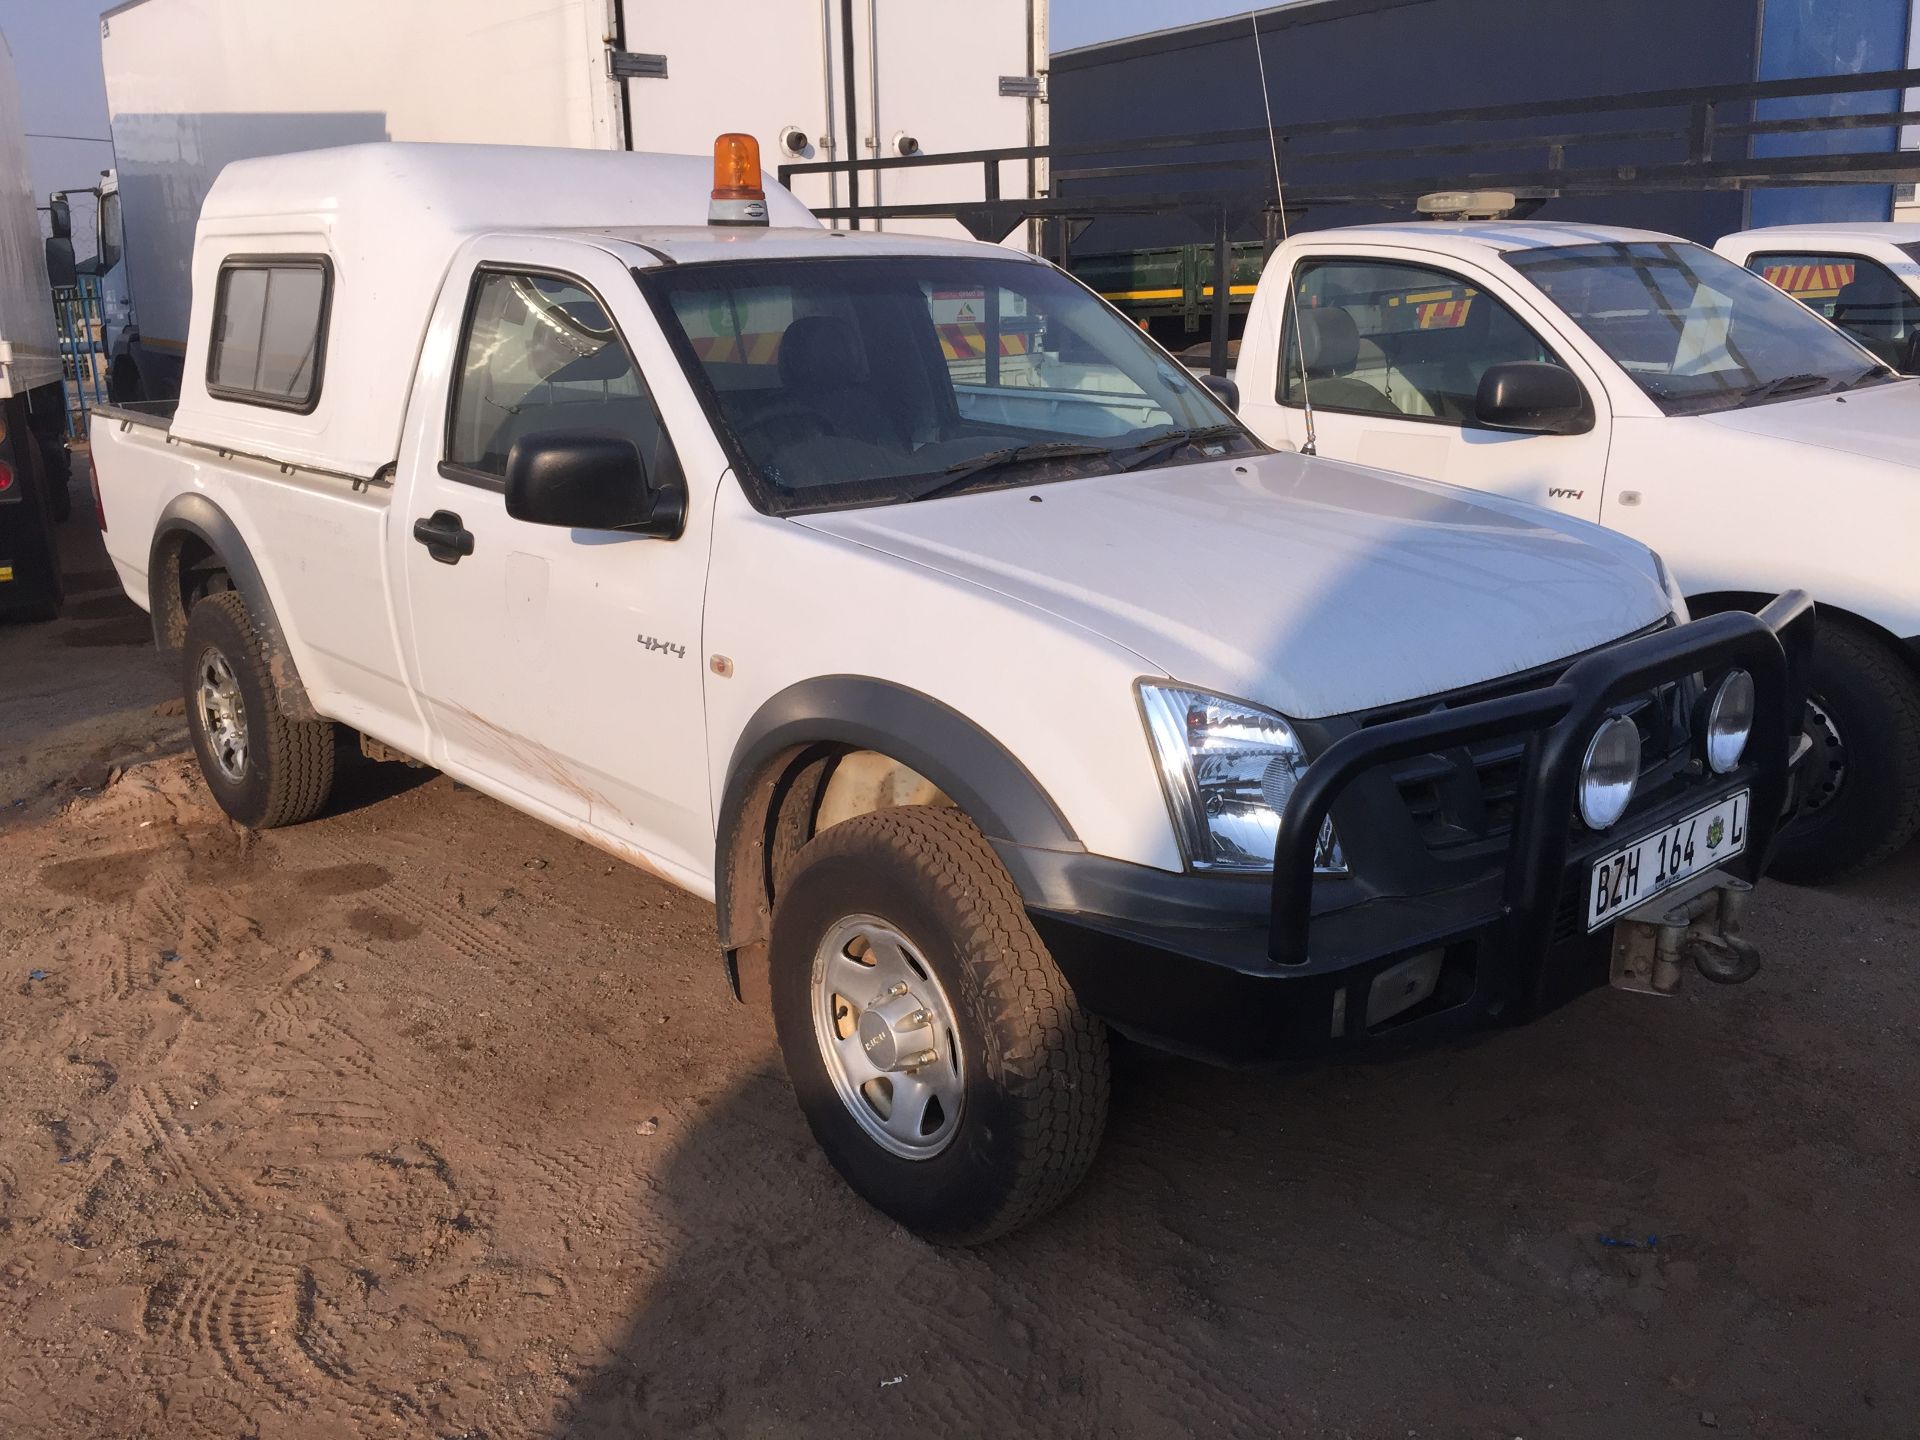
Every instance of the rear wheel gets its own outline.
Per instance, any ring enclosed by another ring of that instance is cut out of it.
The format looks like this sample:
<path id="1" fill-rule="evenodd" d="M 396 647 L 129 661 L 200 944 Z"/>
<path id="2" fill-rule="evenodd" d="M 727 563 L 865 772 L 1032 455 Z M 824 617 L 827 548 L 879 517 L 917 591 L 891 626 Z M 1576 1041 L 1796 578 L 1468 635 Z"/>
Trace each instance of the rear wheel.
<path id="1" fill-rule="evenodd" d="M 830 1161 L 863 1199 L 936 1244 L 976 1244 L 1006 1233 L 1046 1213 L 1073 1191 L 1091 1162 L 1104 1126 L 1109 1086 L 1108 1040 L 1102 1023 L 1082 1011 L 1031 925 L 1009 876 L 977 828 L 953 810 L 901 806 L 845 821 L 811 840 L 795 859 L 776 903 L 771 934 L 772 1004 L 779 1039 L 801 1108 Z"/>
<path id="2" fill-rule="evenodd" d="M 1837 880 L 1885 860 L 1920 832 L 1920 682 L 1909 663 L 1880 641 L 1843 622 L 1821 620 L 1812 665 L 1805 725 L 1812 746 L 1804 763 L 1801 813 L 1784 833 L 1771 870 L 1777 877 L 1803 884 Z"/>
<path id="3" fill-rule="evenodd" d="M 241 825 L 262 829 L 300 823 L 318 813 L 328 799 L 334 775 L 334 725 L 326 721 L 298 722 L 285 717 L 269 680 L 268 659 L 237 592 L 228 591 L 202 597 L 189 613 L 183 649 L 183 679 L 188 726 L 202 773 L 220 808 Z"/>
<path id="4" fill-rule="evenodd" d="M 139 369 L 130 356 L 123 355 L 113 360 L 108 373 L 108 389 L 109 401 L 114 404 L 123 405 L 135 403 L 144 399 L 144 388 Z"/>

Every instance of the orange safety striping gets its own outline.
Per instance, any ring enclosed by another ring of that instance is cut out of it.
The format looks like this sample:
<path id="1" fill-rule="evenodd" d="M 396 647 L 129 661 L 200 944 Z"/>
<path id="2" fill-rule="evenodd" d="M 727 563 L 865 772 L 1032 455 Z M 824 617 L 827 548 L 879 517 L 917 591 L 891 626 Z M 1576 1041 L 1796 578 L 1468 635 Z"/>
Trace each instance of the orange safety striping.
<path id="1" fill-rule="evenodd" d="M 1465 298 L 1434 301 L 1418 305 L 1419 319 L 1419 328 L 1425 330 L 1463 327 L 1468 319 L 1473 298 L 1469 296 Z"/>
<path id="2" fill-rule="evenodd" d="M 986 353 L 985 327 L 977 323 L 951 323 L 937 326 L 944 356 L 949 361 L 983 358 Z M 1030 336 L 1024 332 L 1002 331 L 999 337 L 998 351 L 1003 356 L 1027 355 L 1030 347 Z"/>
<path id="3" fill-rule="evenodd" d="M 1789 294 L 1799 297 L 1830 298 L 1855 278 L 1856 265 L 1844 263 L 1811 264 L 1767 266 L 1761 273 L 1763 278 Z"/>
<path id="4" fill-rule="evenodd" d="M 718 363 L 736 362 L 757 365 L 770 365 L 776 362 L 783 331 L 775 331 L 704 337 L 688 337 L 696 354 L 703 362 Z"/>

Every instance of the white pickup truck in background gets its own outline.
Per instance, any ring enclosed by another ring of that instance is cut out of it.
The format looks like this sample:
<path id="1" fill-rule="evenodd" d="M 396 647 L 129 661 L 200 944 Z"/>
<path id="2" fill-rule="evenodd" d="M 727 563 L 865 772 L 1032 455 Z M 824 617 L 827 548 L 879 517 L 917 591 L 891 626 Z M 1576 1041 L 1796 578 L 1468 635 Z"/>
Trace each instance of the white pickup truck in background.
<path id="1" fill-rule="evenodd" d="M 230 165 L 211 190 L 197 228 L 185 388 L 175 415 L 96 410 L 93 447 L 112 563 L 178 661 L 199 765 L 220 805 L 250 827 L 300 822 L 326 804 L 340 741 L 422 761 L 713 901 L 734 992 L 768 996 L 800 1105 L 835 1166 L 876 1206 L 933 1239 L 977 1242 L 1031 1219 L 1070 1192 L 1095 1153 L 1108 1100 L 1106 1028 L 1229 1064 L 1340 1053 L 1529 1017 L 1598 985 L 1671 991 L 1685 960 L 1722 982 L 1754 973 L 1738 916 L 1790 805 L 1790 716 L 1812 616 L 1803 596 L 1691 623 L 1660 562 L 1638 542 L 1513 502 L 1266 449 L 1170 356 L 1051 264 L 996 247 L 914 236 L 830 233 L 762 175 L 752 141 L 728 135 L 706 159 L 463 146 L 369 145 Z"/>
<path id="2" fill-rule="evenodd" d="M 1777 873 L 1800 880 L 1834 879 L 1885 858 L 1920 831 L 1920 571 L 1913 554 L 1920 523 L 1920 381 L 1908 380 L 1767 282 L 1704 248 L 1663 235 L 1574 224 L 1495 220 L 1421 222 L 1324 230 L 1292 237 L 1266 265 L 1241 343 L 1237 373 L 1240 416 L 1269 444 L 1331 457 L 1508 496 L 1604 525 L 1649 544 L 1672 568 L 1695 616 L 1760 607 L 1787 585 L 1806 589 L 1822 610 L 1812 669 L 1805 813 L 1783 839 Z"/>
<path id="3" fill-rule="evenodd" d="M 1758 274 L 1856 338 L 1889 365 L 1907 374 L 1920 373 L 1920 222 L 1834 223 L 1755 228 L 1725 236 L 1713 246 L 1717 254 Z"/>

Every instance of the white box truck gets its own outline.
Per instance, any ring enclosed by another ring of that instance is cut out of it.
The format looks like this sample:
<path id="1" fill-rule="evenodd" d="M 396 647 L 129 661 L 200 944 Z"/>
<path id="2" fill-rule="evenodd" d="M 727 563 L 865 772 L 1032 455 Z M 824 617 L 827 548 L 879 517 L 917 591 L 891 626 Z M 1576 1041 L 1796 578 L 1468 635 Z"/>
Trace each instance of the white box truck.
<path id="1" fill-rule="evenodd" d="M 60 612 L 63 596 L 54 526 L 66 514 L 68 463 L 65 447 L 61 356 L 56 332 L 43 238 L 37 214 L 10 48 L 0 36 L 0 618 L 48 619 Z"/>
<path id="2" fill-rule="evenodd" d="M 867 0 L 723 0 L 692 7 L 649 0 L 301 0 L 132 0 L 102 15 L 102 55 L 124 216 L 129 276 L 138 323 L 131 359 L 145 395 L 177 395 L 188 320 L 193 224 L 214 177 L 232 160 L 376 140 L 504 143 L 706 155 L 720 131 L 754 134 L 770 164 L 1047 143 L 1041 72 L 1047 52 L 1047 0 L 975 0 L 963 10 Z M 956 177 L 944 169 L 925 176 L 886 173 L 879 196 L 889 204 L 950 197 Z M 795 186 L 800 199 L 818 208 L 845 199 L 846 180 L 814 176 Z M 1042 166 L 1007 165 L 1001 193 L 1031 195 L 1046 183 Z M 887 226 L 960 236 L 950 221 Z"/>

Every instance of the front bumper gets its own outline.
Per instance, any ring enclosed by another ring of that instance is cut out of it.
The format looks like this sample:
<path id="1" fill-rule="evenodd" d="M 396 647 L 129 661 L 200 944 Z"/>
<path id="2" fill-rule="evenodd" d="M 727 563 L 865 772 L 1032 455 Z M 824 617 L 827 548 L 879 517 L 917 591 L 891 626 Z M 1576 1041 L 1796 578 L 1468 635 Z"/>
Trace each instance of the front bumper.
<path id="1" fill-rule="evenodd" d="M 1002 848 L 1034 920 L 1082 1004 L 1124 1033 L 1165 1049 L 1223 1063 L 1278 1061 L 1350 1051 L 1390 1039 L 1409 1043 L 1543 1012 L 1610 979 L 1612 925 L 1587 933 L 1584 908 L 1589 867 L 1600 856 L 1741 788 L 1752 793 L 1747 849 L 1721 869 L 1748 884 L 1762 876 L 1774 838 L 1792 808 L 1792 771 L 1814 611 L 1804 595 L 1790 591 L 1758 615 L 1725 614 L 1628 640 L 1582 657 L 1545 686 L 1353 731 L 1335 741 L 1307 767 L 1282 816 L 1272 876 L 1177 875 L 1093 857 Z M 1382 890 L 1314 876 L 1313 841 L 1347 789 L 1384 766 L 1440 750 L 1515 736 L 1527 745 L 1519 798 L 1504 860 L 1459 883 L 1419 891 Z M 1702 777 L 1597 836 L 1573 825 L 1579 768 L 1592 732 L 1605 714 L 1641 691 L 1695 674 L 1715 675 L 1737 665 L 1753 674 L 1758 704 L 1746 761 L 1732 775 Z M 1418 957 L 1439 968 L 1430 996 L 1402 1011 L 1376 981 Z"/>

